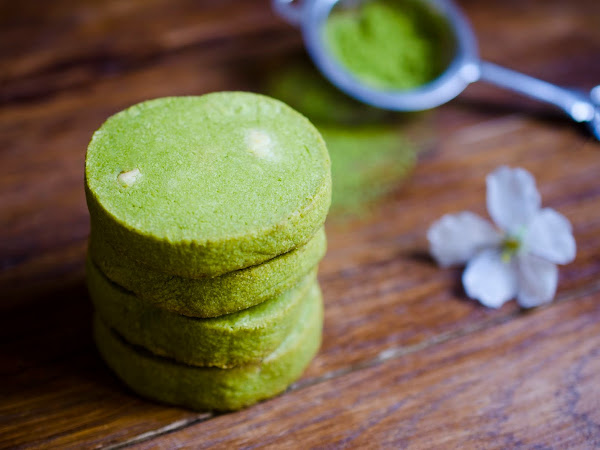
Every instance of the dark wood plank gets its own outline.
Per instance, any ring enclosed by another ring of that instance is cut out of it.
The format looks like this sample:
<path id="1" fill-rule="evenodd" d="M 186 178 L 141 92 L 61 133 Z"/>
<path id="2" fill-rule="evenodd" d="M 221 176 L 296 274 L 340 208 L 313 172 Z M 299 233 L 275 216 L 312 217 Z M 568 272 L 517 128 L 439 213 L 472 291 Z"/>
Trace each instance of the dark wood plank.
<path id="1" fill-rule="evenodd" d="M 57 91 L 76 88 L 122 73 L 153 65 L 163 57 L 183 49 L 196 47 L 200 52 L 209 51 L 222 59 L 233 60 L 246 57 L 243 42 L 262 36 L 280 39 L 281 32 L 291 35 L 291 28 L 278 19 L 262 1 L 224 1 L 220 2 L 181 0 L 172 3 L 167 0 L 129 1 L 126 5 L 117 0 L 97 1 L 57 0 L 50 6 L 41 7 L 37 2 L 29 0 L 0 6 L 0 21 L 4 38 L 0 43 L 0 51 L 3 70 L 0 71 L 0 99 L 5 101 L 32 100 Z"/>
<path id="2" fill-rule="evenodd" d="M 517 314 L 502 325 L 451 340 L 423 351 L 387 355 L 371 367 L 316 384 L 261 404 L 248 410 L 215 418 L 141 444 L 135 448 L 178 448 L 183 445 L 198 448 L 289 448 L 301 445 L 306 448 L 516 448 L 591 448 L 600 445 L 600 404 L 597 387 L 597 374 L 600 369 L 600 296 L 597 291 L 592 295 L 532 313 Z"/>

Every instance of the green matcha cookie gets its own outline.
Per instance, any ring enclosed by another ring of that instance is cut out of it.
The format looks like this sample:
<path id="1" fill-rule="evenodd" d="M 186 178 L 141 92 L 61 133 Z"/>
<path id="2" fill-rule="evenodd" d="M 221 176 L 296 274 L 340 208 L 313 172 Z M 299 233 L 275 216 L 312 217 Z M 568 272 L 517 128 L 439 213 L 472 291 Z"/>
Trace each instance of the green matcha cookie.
<path id="1" fill-rule="evenodd" d="M 89 248 L 90 257 L 110 280 L 132 292 L 140 298 L 161 308 L 188 316 L 199 317 L 213 317 L 231 313 L 254 306 L 293 287 L 315 267 L 324 255 L 326 248 L 326 241 L 324 229 L 320 229 L 308 243 L 262 264 L 231 272 L 218 277 L 210 278 L 192 279 L 169 275 L 139 263 L 116 251 L 96 234 L 93 226 Z"/>
<path id="2" fill-rule="evenodd" d="M 331 185 L 330 162 L 324 142 L 318 132 L 307 119 L 281 102 L 261 95 L 239 92 L 222 92 L 196 97 L 175 97 L 152 100 L 136 105 L 109 118 L 94 135 L 88 147 L 85 167 L 87 203 L 96 232 L 114 248 L 128 257 L 170 274 L 193 278 L 210 277 L 262 263 L 307 242 L 323 224 L 330 204 Z"/>
<path id="3" fill-rule="evenodd" d="M 282 294 L 253 307 L 236 313 L 208 319 L 190 318 L 161 309 L 141 300 L 108 280 L 88 258 L 86 269 L 87 281 L 92 301 L 99 316 L 129 342 L 143 347 L 158 355 L 169 357 L 185 364 L 226 368 L 259 362 L 278 347 L 293 328 L 309 301 L 304 301 L 311 286 L 316 283 L 316 268 L 296 286 Z"/>
<path id="4" fill-rule="evenodd" d="M 166 403 L 183 406 L 198 410 L 235 410 L 275 395 L 283 391 L 299 377 L 317 352 L 320 345 L 323 314 L 323 307 L 318 285 L 314 283 L 309 298 L 310 306 L 304 312 L 295 328 L 282 344 L 259 364 L 243 366 L 227 369 L 196 367 L 179 364 L 169 359 L 153 355 L 148 351 L 138 347 L 133 347 L 112 331 L 96 315 L 95 324 L 95 339 L 100 352 L 107 363 L 131 389 L 143 396 Z"/>

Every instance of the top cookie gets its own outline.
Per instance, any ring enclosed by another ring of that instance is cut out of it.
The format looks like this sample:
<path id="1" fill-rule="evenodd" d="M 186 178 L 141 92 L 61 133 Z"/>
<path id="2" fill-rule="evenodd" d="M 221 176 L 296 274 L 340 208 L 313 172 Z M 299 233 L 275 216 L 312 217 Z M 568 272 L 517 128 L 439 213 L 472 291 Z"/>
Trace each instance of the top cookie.
<path id="1" fill-rule="evenodd" d="M 330 161 L 324 142 L 318 132 L 307 119 L 281 102 L 261 95 L 239 92 L 222 92 L 196 97 L 169 97 L 140 103 L 109 118 L 94 135 L 88 147 L 85 169 L 87 202 L 95 228 L 107 241 L 131 258 L 167 273 L 192 278 L 218 275 L 260 263 L 286 252 L 308 241 L 324 222 L 330 204 L 331 188 Z"/>

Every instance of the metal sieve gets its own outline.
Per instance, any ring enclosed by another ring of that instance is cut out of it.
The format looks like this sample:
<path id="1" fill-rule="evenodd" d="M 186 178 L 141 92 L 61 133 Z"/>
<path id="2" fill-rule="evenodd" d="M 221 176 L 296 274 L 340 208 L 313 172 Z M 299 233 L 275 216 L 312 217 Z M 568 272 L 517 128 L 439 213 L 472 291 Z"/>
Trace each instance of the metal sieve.
<path id="1" fill-rule="evenodd" d="M 588 93 L 555 85 L 492 63 L 479 59 L 477 41 L 470 24 L 457 6 L 451 0 L 422 0 L 426 5 L 445 19 L 455 40 L 454 53 L 450 63 L 439 77 L 423 85 L 413 89 L 400 90 L 378 89 L 367 85 L 345 68 L 330 52 L 323 31 L 325 23 L 339 0 L 272 0 L 272 5 L 277 14 L 290 23 L 300 28 L 307 51 L 321 73 L 343 92 L 360 101 L 380 108 L 401 111 L 415 111 L 434 108 L 451 100 L 461 93 L 469 84 L 478 81 L 486 82 L 556 106 L 561 109 L 576 122 L 587 124 L 596 138 L 600 140 L 600 85 L 595 87 Z"/>

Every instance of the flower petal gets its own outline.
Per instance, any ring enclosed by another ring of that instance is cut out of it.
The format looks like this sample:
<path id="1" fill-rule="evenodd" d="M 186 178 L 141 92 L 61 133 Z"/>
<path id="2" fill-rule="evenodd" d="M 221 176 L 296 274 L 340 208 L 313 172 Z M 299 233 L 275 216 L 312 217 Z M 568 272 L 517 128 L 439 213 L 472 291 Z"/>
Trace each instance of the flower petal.
<path id="1" fill-rule="evenodd" d="M 432 255 L 440 265 L 444 267 L 456 264 L 464 264 L 478 252 L 484 248 L 500 245 L 501 236 L 488 221 L 471 212 L 463 212 L 452 215 L 445 215 L 433 224 L 429 229 L 427 235 L 430 245 L 430 250 Z"/>
<path id="2" fill-rule="evenodd" d="M 520 227 L 527 225 L 539 210 L 541 203 L 540 195 L 536 187 L 534 177 L 527 171 L 520 168 L 513 169 L 503 166 L 486 176 L 487 190 L 487 206 L 489 214 L 497 225 L 502 229 L 510 233 L 516 233 Z"/>
<path id="3" fill-rule="evenodd" d="M 462 276 L 463 285 L 468 296 L 478 300 L 487 307 L 498 308 L 517 294 L 517 277 L 515 267 L 513 262 L 503 262 L 500 251 L 489 249 L 481 252 L 473 259 L 470 261 Z"/>
<path id="4" fill-rule="evenodd" d="M 551 302 L 556 291 L 558 276 L 558 270 L 556 265 L 534 255 L 524 253 L 518 256 L 517 260 L 518 272 L 518 293 L 517 300 L 520 305 L 525 308 L 535 307 L 543 304 Z"/>
<path id="5" fill-rule="evenodd" d="M 576 244 L 572 232 L 571 224 L 567 218 L 553 209 L 546 208 L 534 217 L 528 228 L 524 243 L 527 251 L 547 260 L 554 263 L 561 264 L 565 264 L 571 262 L 575 258 L 576 250 Z"/>

